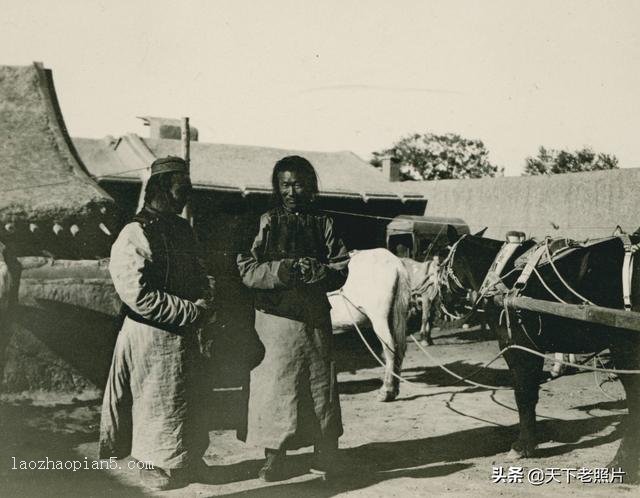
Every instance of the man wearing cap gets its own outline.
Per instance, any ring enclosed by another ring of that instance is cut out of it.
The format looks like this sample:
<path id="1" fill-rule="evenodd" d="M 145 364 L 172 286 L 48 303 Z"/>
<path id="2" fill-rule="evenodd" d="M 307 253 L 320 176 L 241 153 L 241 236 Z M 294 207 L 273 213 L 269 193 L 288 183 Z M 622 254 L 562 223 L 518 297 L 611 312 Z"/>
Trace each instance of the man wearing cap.
<path id="1" fill-rule="evenodd" d="M 116 344 L 103 402 L 99 450 L 99 458 L 124 458 L 130 454 L 136 460 L 153 465 L 153 469 L 140 470 L 140 478 L 146 487 L 157 490 L 179 487 L 202 478 L 202 470 L 206 469 L 202 457 L 208 446 L 208 432 L 200 417 L 197 375 L 201 362 L 198 338 L 199 329 L 206 324 L 212 313 L 212 293 L 207 276 L 197 257 L 194 234 L 188 222 L 179 216 L 187 202 L 191 189 L 187 165 L 180 157 L 165 157 L 153 162 L 142 209 L 122 230 L 112 248 L 109 269 L 115 288 L 123 303 L 124 320 Z"/>

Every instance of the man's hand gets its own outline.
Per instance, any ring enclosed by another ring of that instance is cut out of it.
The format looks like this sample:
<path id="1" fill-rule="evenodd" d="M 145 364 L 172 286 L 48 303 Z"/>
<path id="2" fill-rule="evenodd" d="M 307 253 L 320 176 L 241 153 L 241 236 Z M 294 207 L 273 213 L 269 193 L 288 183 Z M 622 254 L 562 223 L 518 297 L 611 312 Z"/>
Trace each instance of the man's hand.
<path id="1" fill-rule="evenodd" d="M 201 313 L 201 317 L 199 320 L 199 325 L 205 325 L 211 323 L 215 321 L 215 309 L 213 299 L 209 298 L 201 298 L 197 300 L 196 299 L 195 304 L 199 309 Z"/>
<path id="2" fill-rule="evenodd" d="M 199 307 L 199 308 L 208 309 L 212 308 L 212 304 L 213 304 L 211 299 L 200 298 L 195 301 L 195 305 Z"/>
<path id="3" fill-rule="evenodd" d="M 214 276 L 207 275 L 208 285 L 208 287 L 207 296 L 211 296 L 212 300 L 215 295 L 216 280 Z"/>
<path id="4" fill-rule="evenodd" d="M 301 281 L 306 284 L 313 284 L 323 279 L 325 275 L 325 268 L 317 259 L 308 257 L 298 259 L 297 264 L 301 277 Z"/>
<path id="5" fill-rule="evenodd" d="M 212 354 L 213 341 L 211 337 L 211 331 L 208 332 L 206 326 L 209 324 L 214 323 L 216 319 L 216 315 L 212 297 L 207 296 L 207 298 L 201 298 L 194 302 L 200 311 L 200 315 L 198 319 L 195 323 L 196 327 L 194 331 L 196 336 L 200 353 L 207 358 L 211 358 Z"/>
<path id="6" fill-rule="evenodd" d="M 300 258 L 297 263 L 298 268 L 301 276 L 301 280 L 305 283 L 310 276 L 312 268 L 311 258 Z"/>

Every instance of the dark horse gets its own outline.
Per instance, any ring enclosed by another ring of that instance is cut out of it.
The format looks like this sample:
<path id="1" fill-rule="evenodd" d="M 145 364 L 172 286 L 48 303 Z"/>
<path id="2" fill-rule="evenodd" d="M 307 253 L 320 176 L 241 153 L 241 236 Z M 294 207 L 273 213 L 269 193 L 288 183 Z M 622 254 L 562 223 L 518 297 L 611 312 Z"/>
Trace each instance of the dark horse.
<path id="1" fill-rule="evenodd" d="M 624 244 L 618 236 L 581 243 L 557 239 L 548 243 L 553 266 L 544 255 L 536 265 L 534 272 L 520 291 L 520 295 L 538 299 L 557 302 L 559 298 L 566 303 L 581 304 L 586 300 L 603 307 L 624 309 L 622 276 L 622 269 L 625 252 Z M 489 324 L 496 331 L 501 349 L 510 345 L 521 345 L 540 352 L 596 353 L 608 348 L 617 370 L 640 370 L 640 333 L 529 311 L 502 308 L 489 301 L 484 303 Z M 532 457 L 536 446 L 536 407 L 544 359 L 525 351 L 510 349 L 504 355 L 513 379 L 515 398 L 519 414 L 519 437 L 512 445 L 512 454 L 519 457 Z M 451 282 L 451 289 L 464 288 L 478 290 L 503 242 L 466 235 L 460 238 L 452 228 L 448 234 L 452 247 L 451 256 L 442 270 Z M 609 467 L 620 467 L 626 472 L 627 482 L 638 482 L 640 478 L 640 376 L 636 374 L 618 374 L 626 394 L 628 414 L 621 443 L 615 456 Z M 526 241 L 521 246 L 501 274 L 509 274 L 504 280 L 505 288 L 512 289 L 528 257 L 539 245 L 533 241 Z M 640 278 L 635 278 L 631 287 L 632 311 L 640 311 Z M 633 273 L 640 271 L 640 257 L 635 257 L 633 264 Z M 631 236 L 632 243 L 639 243 L 640 237 Z M 581 297 L 577 297 L 568 287 L 577 292 Z"/>

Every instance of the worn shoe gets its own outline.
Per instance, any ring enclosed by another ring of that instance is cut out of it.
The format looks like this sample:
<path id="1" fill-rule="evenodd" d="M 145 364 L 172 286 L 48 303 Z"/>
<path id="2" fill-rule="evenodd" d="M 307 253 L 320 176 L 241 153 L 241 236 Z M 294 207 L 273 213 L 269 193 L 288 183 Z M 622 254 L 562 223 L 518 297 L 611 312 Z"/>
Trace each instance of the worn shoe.
<path id="1" fill-rule="evenodd" d="M 320 477 L 322 481 L 328 482 L 334 479 L 335 473 L 323 468 L 317 464 L 315 464 L 309 468 L 309 473 Z"/>
<path id="2" fill-rule="evenodd" d="M 143 486 L 150 490 L 161 491 L 171 489 L 175 484 L 168 474 L 162 468 L 155 468 L 151 469 L 140 469 L 140 480 Z"/>
<path id="3" fill-rule="evenodd" d="M 265 450 L 266 459 L 265 463 L 258 473 L 258 478 L 265 482 L 272 482 L 282 480 L 285 478 L 285 467 L 284 469 L 285 454 L 281 452 L 269 450 Z"/>
<path id="4" fill-rule="evenodd" d="M 201 458 L 197 461 L 192 463 L 188 466 L 183 468 L 174 469 L 170 471 L 170 477 L 177 483 L 183 483 L 183 485 L 187 485 L 190 483 L 209 483 L 212 479 L 210 469 Z"/>
<path id="5" fill-rule="evenodd" d="M 207 483 L 211 483 L 214 476 L 212 474 L 212 468 L 207 465 L 202 459 L 200 459 L 189 467 L 191 482 Z"/>
<path id="6" fill-rule="evenodd" d="M 314 462 L 312 466 L 309 470 L 310 473 L 320 476 L 322 480 L 326 482 L 334 480 L 339 477 L 341 472 L 338 461 L 338 456 L 337 441 L 328 444 L 318 445 L 314 445 Z"/>
<path id="7" fill-rule="evenodd" d="M 342 473 L 337 467 L 333 465 L 329 466 L 323 466 L 317 462 L 308 470 L 311 474 L 319 476 L 323 482 L 333 482 L 339 479 Z"/>

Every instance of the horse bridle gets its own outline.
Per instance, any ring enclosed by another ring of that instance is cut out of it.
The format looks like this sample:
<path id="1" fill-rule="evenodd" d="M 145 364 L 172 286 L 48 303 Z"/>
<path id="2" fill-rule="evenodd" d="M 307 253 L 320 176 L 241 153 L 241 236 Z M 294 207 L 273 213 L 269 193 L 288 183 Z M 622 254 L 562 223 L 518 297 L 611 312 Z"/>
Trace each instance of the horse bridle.
<path id="1" fill-rule="evenodd" d="M 441 274 L 438 279 L 439 282 L 452 292 L 455 293 L 459 290 L 462 290 L 466 292 L 466 288 L 460 281 L 453 270 L 453 263 L 456 251 L 457 251 L 458 245 L 466 236 L 464 233 L 451 247 L 450 251 L 441 266 Z M 455 288 L 451 285 L 452 283 L 457 287 Z"/>
<path id="2" fill-rule="evenodd" d="M 453 262 L 459 243 L 465 238 L 467 234 L 464 234 L 452 245 L 449 253 L 443 262 L 441 267 L 442 269 L 438 279 L 439 284 L 438 291 L 439 293 L 441 287 L 446 287 L 452 294 L 460 296 L 466 295 L 467 289 L 460 281 L 453 270 Z M 472 308 L 470 312 L 463 316 L 462 316 L 449 312 L 441 299 L 440 305 L 443 312 L 450 317 L 457 320 L 460 319 L 465 319 L 472 315 L 476 308 L 477 304 Z"/>

